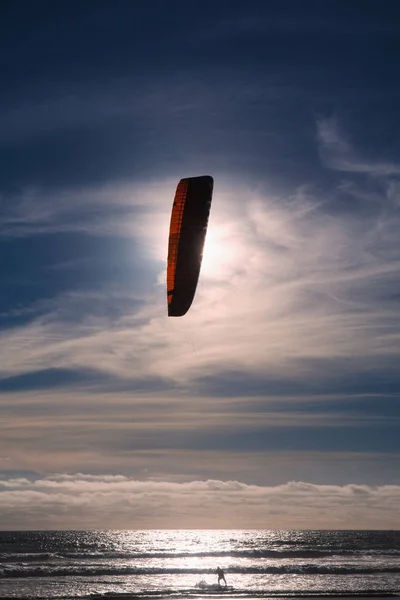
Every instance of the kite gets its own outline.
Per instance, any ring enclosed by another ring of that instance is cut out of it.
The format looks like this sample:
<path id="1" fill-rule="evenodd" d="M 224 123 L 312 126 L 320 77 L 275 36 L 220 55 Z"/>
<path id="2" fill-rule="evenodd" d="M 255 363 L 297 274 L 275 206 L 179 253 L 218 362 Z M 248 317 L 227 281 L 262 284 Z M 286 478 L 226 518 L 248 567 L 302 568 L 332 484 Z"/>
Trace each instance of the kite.
<path id="1" fill-rule="evenodd" d="M 169 235 L 167 274 L 167 288 L 168 316 L 182 316 L 186 314 L 193 301 L 199 277 L 213 191 L 213 178 L 209 176 L 202 176 L 182 179 L 177 186 L 171 215 Z"/>

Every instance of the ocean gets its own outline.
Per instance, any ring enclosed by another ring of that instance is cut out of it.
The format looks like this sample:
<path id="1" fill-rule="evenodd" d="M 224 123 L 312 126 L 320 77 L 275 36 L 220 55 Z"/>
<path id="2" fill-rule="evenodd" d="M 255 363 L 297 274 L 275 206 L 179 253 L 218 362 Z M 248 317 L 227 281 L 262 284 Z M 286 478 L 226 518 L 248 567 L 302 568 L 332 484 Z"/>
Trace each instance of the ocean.
<path id="1" fill-rule="evenodd" d="M 125 600 L 129 598 L 208 598 L 222 595 L 229 598 L 278 598 L 321 596 L 362 597 L 400 595 L 400 531 L 312 531 L 226 530 L 155 530 L 149 531 L 66 531 L 0 532 L 0 598 L 40 599 L 100 598 Z M 216 570 L 218 566 L 224 570 L 228 588 L 218 588 Z"/>

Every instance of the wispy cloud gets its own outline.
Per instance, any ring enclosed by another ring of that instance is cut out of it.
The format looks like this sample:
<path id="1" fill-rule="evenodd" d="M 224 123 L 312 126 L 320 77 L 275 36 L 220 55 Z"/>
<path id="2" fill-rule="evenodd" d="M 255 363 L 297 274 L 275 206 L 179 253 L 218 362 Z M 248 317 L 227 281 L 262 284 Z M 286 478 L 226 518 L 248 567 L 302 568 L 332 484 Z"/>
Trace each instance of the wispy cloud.
<path id="1" fill-rule="evenodd" d="M 400 259 L 397 241 L 399 224 L 396 180 L 382 175 L 378 186 L 367 186 L 349 171 L 346 180 L 326 191 L 305 184 L 281 195 L 239 180 L 217 175 L 202 272 L 194 304 L 183 320 L 166 318 L 165 268 L 169 215 L 177 178 L 70 189 L 56 195 L 47 191 L 31 190 L 4 203 L 2 236 L 4 244 L 39 239 L 46 234 L 79 232 L 105 240 L 129 239 L 142 270 L 131 269 L 126 279 L 115 281 L 108 275 L 89 289 L 79 282 L 70 289 L 53 291 L 24 306 L 10 308 L 27 319 L 3 327 L 0 354 L 2 400 L 8 424 L 2 437 L 5 456 L 18 456 L 18 466 L 24 466 L 21 447 L 37 466 L 98 469 L 99 460 L 117 472 L 135 457 L 138 478 L 150 464 L 153 471 L 160 465 L 170 473 L 178 455 L 186 474 L 230 473 L 240 480 L 234 461 L 246 473 L 245 448 L 258 458 L 251 471 L 261 473 L 266 452 L 290 451 L 381 452 L 398 451 L 394 433 L 398 417 L 392 408 L 372 414 L 362 408 L 362 399 L 380 391 L 385 399 L 399 392 L 398 362 L 400 335 L 397 325 Z M 46 272 L 73 274 L 80 264 L 87 264 L 87 278 L 91 277 L 89 256 L 77 254 L 49 264 Z M 329 127 L 324 133 L 326 142 L 339 156 L 352 152 L 349 145 Z M 372 443 L 364 434 L 374 420 L 376 428 Z M 351 404 L 350 392 L 360 396 L 359 405 Z M 131 248 L 123 246 L 116 257 L 117 261 Z M 347 429 L 352 435 L 338 437 L 337 432 Z M 331 409 L 334 394 L 338 401 L 337 409 Z M 376 482 L 384 470 L 374 469 Z M 214 457 L 204 458 L 208 449 Z"/>
<path id="2" fill-rule="evenodd" d="M 331 9 L 322 4 L 306 14 L 298 1 L 289 11 L 279 7 L 226 9 L 208 2 L 189 27 L 164 4 L 155 20 L 149 10 L 128 2 L 121 9 L 80 7 L 60 18 L 57 11 L 45 19 L 33 9 L 29 20 L 15 24 L 13 10 L 5 19 L 0 43 L 10 62 L 0 103 L 0 332 L 0 400 L 1 404 L 0 467 L 5 472 L 0 511 L 6 526 L 26 527 L 134 526 L 127 515 L 138 514 L 135 527 L 170 525 L 168 514 L 177 514 L 176 526 L 222 526 L 234 517 L 236 526 L 361 526 L 391 527 L 398 517 L 400 352 L 399 299 L 400 162 L 396 143 L 398 25 L 393 10 L 366 9 L 361 15 L 343 2 Z M 165 276 L 170 212 L 176 184 L 182 176 L 213 174 L 215 190 L 198 290 L 189 314 L 179 320 L 167 318 Z M 49 476 L 51 472 L 98 474 Z M 98 31 L 108 30 L 107 49 Z M 361 481 L 382 487 L 356 486 Z"/>
<path id="3" fill-rule="evenodd" d="M 372 159 L 364 157 L 357 152 L 341 130 L 338 119 L 332 117 L 320 119 L 317 124 L 317 133 L 319 144 L 320 155 L 323 162 L 326 166 L 334 170 L 351 173 L 362 173 L 370 175 L 383 177 L 393 175 L 400 175 L 400 162 L 383 161 L 379 158 Z"/>
<path id="4" fill-rule="evenodd" d="M 141 209 L 130 222 L 125 215 L 117 219 L 111 212 L 103 214 L 103 229 L 115 235 L 129 234 L 143 250 L 143 264 L 159 263 L 159 273 L 146 294 L 130 295 L 134 304 L 131 311 L 126 291 L 121 314 L 87 315 L 86 321 L 64 322 L 63 316 L 76 310 L 76 294 L 63 294 L 52 299 L 47 313 L 25 325 L 4 332 L 0 363 L 4 377 L 46 368 L 83 368 L 99 370 L 126 378 L 160 377 L 182 382 L 206 374 L 211 375 L 227 369 L 293 377 L 320 373 L 322 361 L 344 359 L 361 369 L 373 359 L 377 367 L 399 351 L 399 333 L 396 328 L 398 281 L 400 255 L 395 244 L 398 214 L 388 194 L 383 193 L 375 212 L 332 214 L 328 203 L 311 189 L 298 191 L 290 198 L 284 199 L 217 184 L 201 280 L 193 308 L 184 320 L 165 319 L 164 274 L 171 193 L 175 185 L 161 183 L 131 191 L 117 191 L 114 202 Z M 49 230 L 55 230 L 65 221 L 65 211 L 72 211 L 71 228 L 80 228 L 79 211 L 84 193 L 72 199 L 68 197 L 55 208 L 46 200 Z M 111 195 L 109 190 L 89 193 L 93 206 L 103 206 Z M 105 287 L 96 293 L 96 304 L 110 304 L 109 290 Z M 35 226 L 39 215 L 27 218 Z M 96 223 L 91 222 L 92 233 L 98 232 Z M 89 292 L 87 302 L 93 303 L 93 292 Z M 85 302 L 83 290 L 79 297 Z"/>
<path id="5" fill-rule="evenodd" d="M 10 238 L 62 232 L 81 232 L 93 235 L 140 236 L 143 220 L 147 218 L 149 222 L 164 204 L 166 214 L 171 194 L 174 189 L 175 180 L 169 179 L 168 181 L 148 182 L 141 184 L 128 182 L 101 186 L 79 188 L 57 191 L 50 191 L 37 188 L 23 190 L 19 193 L 3 194 L 0 206 L 0 236 Z"/>
<path id="6" fill-rule="evenodd" d="M 0 147 L 11 147 L 23 145 L 33 139 L 38 139 L 76 130 L 87 130 L 104 127 L 113 122 L 117 126 L 123 119 L 127 127 L 132 127 L 138 119 L 184 118 L 187 113 L 207 103 L 210 98 L 210 91 L 194 79 L 189 81 L 176 73 L 170 73 L 163 79 L 150 78 L 148 74 L 117 78 L 110 75 L 84 83 L 70 82 L 64 85 L 53 82 L 11 103 L 3 102 L 0 106 Z M 181 99 L 184 90 L 184 100 Z"/>

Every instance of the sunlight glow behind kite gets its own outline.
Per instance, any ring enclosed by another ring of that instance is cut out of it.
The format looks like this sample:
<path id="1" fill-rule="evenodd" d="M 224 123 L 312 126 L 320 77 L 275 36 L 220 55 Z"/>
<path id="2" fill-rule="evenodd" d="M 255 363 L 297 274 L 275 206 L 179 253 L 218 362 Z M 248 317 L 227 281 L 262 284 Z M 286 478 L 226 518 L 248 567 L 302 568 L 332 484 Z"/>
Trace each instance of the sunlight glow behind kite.
<path id="1" fill-rule="evenodd" d="M 213 220 L 212 226 L 208 228 L 203 254 L 203 258 L 201 270 L 202 274 L 202 279 L 223 280 L 227 279 L 238 270 L 241 250 L 244 252 L 244 247 L 238 234 L 237 236 L 237 224 L 230 222 L 220 222 L 222 219 L 217 216 Z"/>

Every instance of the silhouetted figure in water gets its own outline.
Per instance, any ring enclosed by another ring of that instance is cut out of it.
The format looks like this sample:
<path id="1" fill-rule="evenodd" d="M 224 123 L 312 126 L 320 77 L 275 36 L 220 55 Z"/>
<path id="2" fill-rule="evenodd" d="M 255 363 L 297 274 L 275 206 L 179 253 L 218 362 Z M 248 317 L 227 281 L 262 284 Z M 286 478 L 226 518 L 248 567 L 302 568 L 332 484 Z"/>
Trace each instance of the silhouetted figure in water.
<path id="1" fill-rule="evenodd" d="M 226 587 L 227 585 L 227 583 L 225 578 L 224 571 L 219 567 L 217 568 L 218 582 L 218 586 L 222 585 L 220 584 L 221 580 L 223 580 L 225 584 Z"/>

